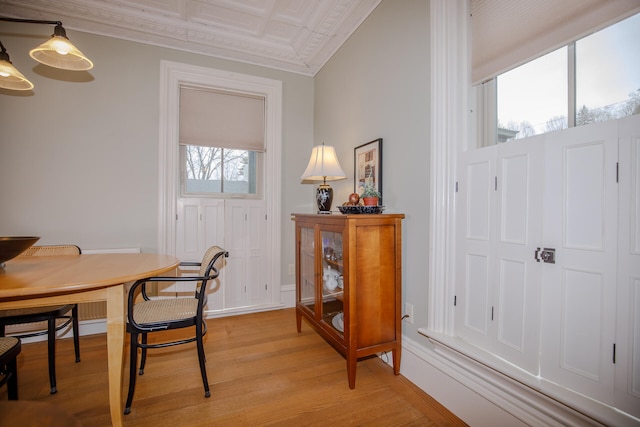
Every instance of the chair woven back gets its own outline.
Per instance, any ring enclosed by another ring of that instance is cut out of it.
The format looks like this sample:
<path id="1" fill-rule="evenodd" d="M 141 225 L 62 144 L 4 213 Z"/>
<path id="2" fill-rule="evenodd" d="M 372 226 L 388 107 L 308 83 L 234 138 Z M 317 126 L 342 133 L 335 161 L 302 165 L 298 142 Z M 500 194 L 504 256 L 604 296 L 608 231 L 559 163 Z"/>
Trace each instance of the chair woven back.
<path id="1" fill-rule="evenodd" d="M 213 259 L 214 256 L 224 250 L 218 246 L 211 246 L 205 253 L 203 257 L 202 262 L 200 267 L 199 276 L 203 277 L 206 276 L 210 267 L 209 265 Z M 224 264 L 225 256 L 219 256 L 216 260 L 213 266 L 219 271 L 220 271 Z"/>
<path id="2" fill-rule="evenodd" d="M 32 246 L 18 256 L 20 257 L 41 256 L 73 255 L 81 254 L 81 250 L 78 246 L 74 245 L 48 245 L 46 246 Z"/>

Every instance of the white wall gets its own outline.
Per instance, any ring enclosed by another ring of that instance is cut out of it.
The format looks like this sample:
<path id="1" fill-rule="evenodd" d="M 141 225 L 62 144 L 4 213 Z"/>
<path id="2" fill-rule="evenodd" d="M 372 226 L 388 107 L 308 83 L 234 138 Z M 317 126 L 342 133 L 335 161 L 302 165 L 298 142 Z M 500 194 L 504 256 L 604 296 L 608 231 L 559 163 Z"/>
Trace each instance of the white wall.
<path id="1" fill-rule="evenodd" d="M 353 190 L 354 148 L 379 137 L 383 139 L 383 200 L 387 212 L 400 212 L 406 215 L 403 225 L 403 300 L 414 304 L 414 324 L 403 323 L 404 333 L 417 338 L 416 326 L 426 325 L 428 267 L 429 153 L 429 39 L 429 2 L 424 0 L 403 0 L 399 1 L 383 1 L 315 77 L 315 103 L 314 142 L 335 145 L 339 160 L 349 179 L 330 183 L 335 191 L 334 204 L 342 203 Z"/>
<path id="2" fill-rule="evenodd" d="M 336 193 L 336 202 L 340 204 L 353 189 L 353 148 L 378 137 L 383 138 L 383 199 L 388 211 L 401 212 L 406 215 L 403 225 L 403 301 L 414 305 L 413 324 L 403 322 L 403 349 L 401 373 L 427 392 L 471 425 L 523 425 L 520 421 L 470 388 L 464 378 L 438 358 L 428 340 L 417 332 L 417 328 L 427 325 L 429 263 L 430 143 L 430 83 L 431 75 L 430 52 L 430 2 L 425 0 L 383 0 L 372 14 L 322 69 L 315 79 L 315 115 L 314 128 L 315 142 L 335 145 L 341 164 L 350 179 L 331 183 Z"/>
<path id="3" fill-rule="evenodd" d="M 94 61 L 94 69 L 76 74 L 41 66 L 27 55 L 29 50 L 50 36 L 52 29 L 44 26 L 0 22 L 0 37 L 16 67 L 35 84 L 35 89 L 27 94 L 0 90 L 0 213 L 0 235 L 36 235 L 42 237 L 38 244 L 74 243 L 83 248 L 141 247 L 144 252 L 155 252 L 157 248 L 159 97 L 160 60 L 167 60 L 255 75 L 283 81 L 282 210 L 282 284 L 293 283 L 293 276 L 288 276 L 288 265 L 294 261 L 293 240 L 293 229 L 289 215 L 308 199 L 308 186 L 300 185 L 299 178 L 307 161 L 313 138 L 313 79 L 309 77 L 137 43 L 83 33 L 67 28 L 67 33 L 73 43 Z"/>

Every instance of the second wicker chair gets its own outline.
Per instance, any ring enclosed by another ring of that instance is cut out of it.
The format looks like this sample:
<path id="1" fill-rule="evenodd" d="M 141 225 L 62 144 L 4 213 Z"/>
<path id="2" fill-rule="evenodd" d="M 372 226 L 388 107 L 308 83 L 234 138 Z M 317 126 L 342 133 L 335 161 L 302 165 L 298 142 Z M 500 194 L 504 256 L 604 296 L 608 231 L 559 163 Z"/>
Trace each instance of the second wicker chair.
<path id="1" fill-rule="evenodd" d="M 20 339 L 41 335 L 48 335 L 48 362 L 50 385 L 50 393 L 55 395 L 57 389 L 55 358 L 56 332 L 72 323 L 75 354 L 75 361 L 80 362 L 79 335 L 78 308 L 77 304 L 68 304 L 64 305 L 4 310 L 0 312 L 0 337 L 5 336 L 5 326 L 41 322 L 47 322 L 47 329 L 34 332 L 13 335 Z M 19 258 L 26 257 L 72 255 L 78 255 L 82 252 L 77 245 L 50 245 L 48 246 L 32 246 L 20 255 Z M 65 319 L 61 325 L 57 323 L 58 319 Z"/>

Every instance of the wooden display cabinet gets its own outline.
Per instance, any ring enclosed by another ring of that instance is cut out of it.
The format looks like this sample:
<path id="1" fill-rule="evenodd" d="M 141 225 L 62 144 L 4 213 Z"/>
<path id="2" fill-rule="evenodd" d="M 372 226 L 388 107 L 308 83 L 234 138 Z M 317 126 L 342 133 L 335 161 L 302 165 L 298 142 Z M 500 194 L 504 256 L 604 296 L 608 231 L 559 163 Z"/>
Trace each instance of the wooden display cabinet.
<path id="1" fill-rule="evenodd" d="M 346 358 L 349 388 L 355 389 L 356 365 L 359 358 L 391 350 L 393 358 L 393 371 L 397 376 L 400 371 L 401 347 L 401 281 L 402 260 L 401 255 L 401 224 L 404 214 L 364 214 L 342 215 L 292 214 L 295 223 L 296 255 L 296 311 L 297 331 L 301 331 L 303 318 L 327 341 Z"/>

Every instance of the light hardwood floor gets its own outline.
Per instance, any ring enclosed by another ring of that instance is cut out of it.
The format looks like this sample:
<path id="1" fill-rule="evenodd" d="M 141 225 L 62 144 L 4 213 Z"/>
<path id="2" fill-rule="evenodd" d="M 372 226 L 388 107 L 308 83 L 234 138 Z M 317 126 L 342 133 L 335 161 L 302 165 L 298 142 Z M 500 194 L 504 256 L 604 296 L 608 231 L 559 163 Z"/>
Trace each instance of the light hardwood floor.
<path id="1" fill-rule="evenodd" d="M 150 350 L 144 375 L 138 377 L 131 414 L 124 416 L 125 426 L 294 426 L 465 426 L 463 422 L 403 377 L 393 375 L 392 368 L 376 357 L 358 361 L 355 390 L 348 388 L 345 359 L 303 322 L 303 331 L 297 334 L 293 308 L 209 320 L 205 346 L 207 354 L 207 367 L 212 394 L 207 400 L 204 396 L 194 343 L 163 349 Z M 24 344 L 18 360 L 20 400 L 33 400 L 53 403 L 75 415 L 86 426 L 97 427 L 110 425 L 107 389 L 106 354 L 106 335 L 81 336 L 81 363 L 74 363 L 72 339 L 58 340 L 57 357 L 58 394 L 49 395 L 45 342 Z M 6 386 L 0 389 L 0 399 L 6 400 Z M 128 387 L 128 374 L 123 381 Z"/>

